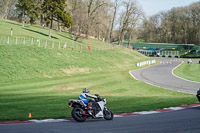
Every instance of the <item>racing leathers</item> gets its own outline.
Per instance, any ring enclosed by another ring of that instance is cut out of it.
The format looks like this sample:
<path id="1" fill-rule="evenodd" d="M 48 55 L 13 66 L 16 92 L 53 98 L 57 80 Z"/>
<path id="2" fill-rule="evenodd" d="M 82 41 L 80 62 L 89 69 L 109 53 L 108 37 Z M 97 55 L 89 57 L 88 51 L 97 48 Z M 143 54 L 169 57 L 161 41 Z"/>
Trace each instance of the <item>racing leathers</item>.
<path id="1" fill-rule="evenodd" d="M 79 100 L 81 100 L 86 104 L 88 104 L 89 100 L 87 100 L 87 97 L 93 98 L 97 98 L 97 96 L 90 95 L 89 93 L 83 93 L 79 96 Z"/>

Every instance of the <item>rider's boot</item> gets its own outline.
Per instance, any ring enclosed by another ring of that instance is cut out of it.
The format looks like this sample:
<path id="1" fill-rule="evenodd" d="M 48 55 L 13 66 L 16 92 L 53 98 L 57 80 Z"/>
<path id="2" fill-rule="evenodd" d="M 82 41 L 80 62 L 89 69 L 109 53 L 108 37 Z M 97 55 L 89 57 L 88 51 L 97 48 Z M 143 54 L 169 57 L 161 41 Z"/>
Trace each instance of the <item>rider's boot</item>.
<path id="1" fill-rule="evenodd" d="M 94 117 L 93 112 L 92 102 L 88 103 L 87 109 L 89 114 L 93 117 Z"/>
<path id="2" fill-rule="evenodd" d="M 88 113 L 92 116 L 93 116 L 92 111 L 93 110 L 88 110 Z"/>

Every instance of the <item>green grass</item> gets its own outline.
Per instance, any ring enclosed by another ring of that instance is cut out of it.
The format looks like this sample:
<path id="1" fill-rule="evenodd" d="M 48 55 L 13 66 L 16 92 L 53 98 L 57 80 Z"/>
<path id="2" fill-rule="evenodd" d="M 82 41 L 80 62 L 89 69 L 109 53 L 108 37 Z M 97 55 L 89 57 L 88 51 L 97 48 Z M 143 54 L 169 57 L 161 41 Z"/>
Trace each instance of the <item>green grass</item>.
<path id="1" fill-rule="evenodd" d="M 74 42 L 78 45 L 80 44 L 84 46 L 90 44 L 98 49 L 93 49 L 89 51 L 86 48 L 81 51 L 77 48 L 73 50 L 69 48 L 65 50 L 50 47 L 46 48 L 43 46 L 40 47 L 36 44 L 31 45 L 30 41 L 23 45 L 23 37 L 32 38 L 40 38 L 40 40 L 44 40 L 59 42 L 67 42 L 71 45 L 70 35 L 67 33 L 61 33 L 53 30 L 53 34 L 54 38 L 49 39 L 45 34 L 48 34 L 48 29 L 35 26 L 26 25 L 30 30 L 23 29 L 19 23 L 4 21 L 0 20 L 0 102 L 0 121 L 17 120 L 28 120 L 28 113 L 32 113 L 32 119 L 59 118 L 71 117 L 70 111 L 72 110 L 68 108 L 68 99 L 77 99 L 82 91 L 82 89 L 86 87 L 90 89 L 91 94 L 100 94 L 100 96 L 107 98 L 107 106 L 115 113 L 132 112 L 136 111 L 149 110 L 167 107 L 185 104 L 197 103 L 197 98 L 193 95 L 167 90 L 149 85 L 139 81 L 134 80 L 128 73 L 131 70 L 138 69 L 135 63 L 150 59 L 130 49 L 119 47 L 112 49 L 104 49 L 106 48 L 110 48 L 110 45 L 94 39 L 85 40 L 84 38 L 81 42 Z M 15 30 L 13 40 L 17 36 L 22 37 L 22 41 L 17 44 L 13 41 L 9 44 L 6 43 L 6 38 L 10 35 L 9 31 L 11 27 Z"/>
<path id="2" fill-rule="evenodd" d="M 176 69 L 175 68 L 174 74 L 176 74 L 178 76 L 188 80 L 200 82 L 200 64 L 195 63 L 191 64 L 187 64 L 185 63 L 183 64 Z"/>
<path id="3" fill-rule="evenodd" d="M 72 76 L 67 78 L 55 79 L 40 81 L 34 81 L 27 83 L 23 83 L 15 85 L 7 85 L 0 88 L 0 106 L 1 112 L 0 117 L 1 121 L 14 120 L 28 120 L 28 113 L 32 113 L 32 119 L 59 118 L 71 117 L 70 109 L 68 107 L 68 99 L 77 99 L 79 94 L 81 93 L 83 87 L 87 87 L 90 88 L 92 94 L 98 93 L 103 97 L 107 98 L 107 106 L 115 113 L 132 112 L 136 111 L 149 110 L 179 105 L 186 104 L 196 103 L 197 101 L 196 97 L 192 95 L 180 93 L 173 91 L 163 89 L 154 87 L 143 83 L 139 81 L 135 81 L 126 71 L 113 71 L 104 73 L 100 72 L 89 74 L 84 74 L 77 76 Z"/>

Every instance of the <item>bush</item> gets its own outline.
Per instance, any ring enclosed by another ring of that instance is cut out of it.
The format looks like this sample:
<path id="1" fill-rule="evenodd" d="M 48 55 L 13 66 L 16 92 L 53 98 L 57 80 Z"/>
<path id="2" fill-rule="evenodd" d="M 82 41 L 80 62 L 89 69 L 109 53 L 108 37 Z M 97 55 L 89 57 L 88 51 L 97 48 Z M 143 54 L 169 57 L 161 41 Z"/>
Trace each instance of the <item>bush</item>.
<path id="1" fill-rule="evenodd" d="M 164 55 L 162 55 L 162 57 L 167 57 Z"/>
<path id="2" fill-rule="evenodd" d="M 179 56 L 175 56 L 175 58 L 179 58 Z"/>
<path id="3" fill-rule="evenodd" d="M 169 55 L 168 58 L 171 58 L 173 56 Z"/>

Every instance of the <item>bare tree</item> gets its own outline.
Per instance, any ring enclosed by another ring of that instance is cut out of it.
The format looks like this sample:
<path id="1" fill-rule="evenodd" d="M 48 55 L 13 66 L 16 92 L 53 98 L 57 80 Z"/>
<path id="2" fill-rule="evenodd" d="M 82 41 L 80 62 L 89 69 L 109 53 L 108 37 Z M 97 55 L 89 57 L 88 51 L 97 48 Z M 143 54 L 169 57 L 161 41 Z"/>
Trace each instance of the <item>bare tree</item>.
<path id="1" fill-rule="evenodd" d="M 2 19 L 8 19 L 14 17 L 16 17 L 15 5 L 17 2 L 17 0 L 0 0 L 0 7 L 1 15 Z"/>
<path id="2" fill-rule="evenodd" d="M 130 1 L 124 1 L 123 4 L 124 8 L 125 6 L 125 10 L 121 12 L 120 17 L 121 15 L 120 20 L 120 25 L 119 38 L 118 45 L 121 45 L 124 39 L 124 34 L 128 27 L 132 22 L 133 21 L 135 21 L 136 22 L 138 18 L 141 14 L 141 13 L 135 1 L 134 1 L 128 0 Z"/>
<path id="3" fill-rule="evenodd" d="M 108 2 L 107 0 L 88 0 L 87 9 L 87 15 L 88 19 L 87 17 L 88 21 L 86 22 L 88 22 L 86 26 L 86 38 L 88 38 L 88 31 L 89 33 L 91 23 L 93 23 L 93 21 L 98 13 L 99 9 L 103 6 L 109 3 Z"/>
<path id="4" fill-rule="evenodd" d="M 109 39 L 111 42 L 112 34 L 113 30 L 116 17 L 117 11 L 120 6 L 120 0 L 115 0 L 114 3 L 114 10 L 112 19 L 111 23 L 111 27 L 110 32 Z"/>
<path id="5" fill-rule="evenodd" d="M 87 39 L 89 35 L 91 35 L 96 37 L 99 39 L 106 38 L 108 32 L 110 13 L 109 15 L 110 9 L 110 0 L 69 0 L 68 2 L 69 6 L 68 10 L 70 10 L 71 11 L 74 22 L 73 26 L 72 24 L 71 33 L 72 33 L 76 36 L 76 40 L 80 37 L 84 35 Z M 103 33 L 104 31 L 106 34 L 105 36 Z"/>
<path id="6" fill-rule="evenodd" d="M 143 21 L 143 26 L 140 30 L 140 38 L 142 38 L 147 42 L 177 43 L 194 44 L 200 44 L 200 2 L 195 2 L 197 3 L 192 4 L 189 6 L 173 8 L 172 10 L 166 12 L 162 12 L 150 17 L 150 18 Z"/>

